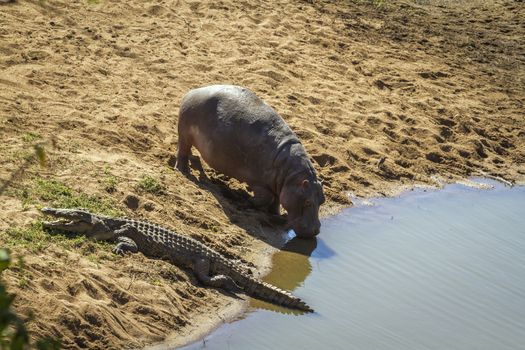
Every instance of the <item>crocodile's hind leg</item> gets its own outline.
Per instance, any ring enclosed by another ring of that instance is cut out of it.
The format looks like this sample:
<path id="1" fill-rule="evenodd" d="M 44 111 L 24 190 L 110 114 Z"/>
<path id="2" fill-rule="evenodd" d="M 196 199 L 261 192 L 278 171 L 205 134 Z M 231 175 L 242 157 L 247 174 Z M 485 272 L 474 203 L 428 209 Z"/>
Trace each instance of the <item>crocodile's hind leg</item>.
<path id="1" fill-rule="evenodd" d="M 205 285 L 217 288 L 223 288 L 232 292 L 240 289 L 235 283 L 231 277 L 224 275 L 220 275 L 210 276 L 210 265 L 209 260 L 205 259 L 197 259 L 194 265 L 194 271 L 197 276 L 198 280 Z"/>
<path id="2" fill-rule="evenodd" d="M 125 235 L 137 230 L 133 226 L 129 225 L 125 225 L 120 229 L 115 231 L 115 235 L 117 238 L 117 245 L 113 248 L 113 252 L 116 254 L 122 255 L 127 252 L 136 253 L 138 252 L 138 247 L 136 243 L 130 238 Z"/>

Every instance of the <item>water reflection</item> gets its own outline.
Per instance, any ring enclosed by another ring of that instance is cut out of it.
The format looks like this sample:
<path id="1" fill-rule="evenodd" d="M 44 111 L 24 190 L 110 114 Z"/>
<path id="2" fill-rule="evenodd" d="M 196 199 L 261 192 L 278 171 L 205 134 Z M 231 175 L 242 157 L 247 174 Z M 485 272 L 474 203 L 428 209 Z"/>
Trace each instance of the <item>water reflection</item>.
<path id="1" fill-rule="evenodd" d="M 312 252 L 311 257 L 318 259 L 327 259 L 332 258 L 336 256 L 336 252 L 331 248 L 328 246 L 326 242 L 322 239 L 318 239 L 317 244 L 317 248 Z"/>
<path id="2" fill-rule="evenodd" d="M 272 269 L 270 273 L 263 278 L 264 281 L 272 284 L 282 289 L 293 292 L 297 288 L 303 285 L 306 278 L 312 271 L 312 267 L 309 258 L 312 253 L 316 248 L 318 244 L 318 240 L 314 239 L 302 239 L 295 237 L 287 242 L 282 249 L 273 255 L 272 260 Z M 298 315 L 304 314 L 302 312 L 285 308 L 256 299 L 251 298 L 250 303 L 251 307 L 274 311 L 282 313 Z"/>

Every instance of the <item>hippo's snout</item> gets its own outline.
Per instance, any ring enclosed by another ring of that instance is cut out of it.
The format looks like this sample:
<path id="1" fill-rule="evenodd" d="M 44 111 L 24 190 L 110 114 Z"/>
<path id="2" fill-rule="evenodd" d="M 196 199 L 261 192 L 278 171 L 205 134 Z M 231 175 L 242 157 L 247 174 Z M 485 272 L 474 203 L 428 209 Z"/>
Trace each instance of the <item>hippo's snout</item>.
<path id="1" fill-rule="evenodd" d="M 298 224 L 293 226 L 293 229 L 298 237 L 304 239 L 308 239 L 313 238 L 319 234 L 321 225 L 320 222 L 318 222 L 312 225 L 306 224 Z"/>

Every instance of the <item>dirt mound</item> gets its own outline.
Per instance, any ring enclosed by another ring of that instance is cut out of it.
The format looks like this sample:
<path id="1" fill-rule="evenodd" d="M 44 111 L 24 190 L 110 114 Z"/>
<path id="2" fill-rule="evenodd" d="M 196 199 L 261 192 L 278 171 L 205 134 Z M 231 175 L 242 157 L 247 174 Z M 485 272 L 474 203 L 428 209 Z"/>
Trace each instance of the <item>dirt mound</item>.
<path id="1" fill-rule="evenodd" d="M 274 107 L 300 136 L 324 182 L 328 203 L 322 208 L 325 215 L 342 206 L 350 205 L 352 196 L 390 195 L 406 184 L 439 184 L 483 172 L 514 181 L 523 181 L 525 174 L 525 41 L 525 3 L 514 1 L 375 1 L 199 1 L 171 0 L 141 1 L 20 1 L 0 4 L 0 165 L 0 179 L 4 179 L 29 156 L 34 143 L 48 141 L 48 166 L 44 171 L 35 165 L 26 170 L 26 177 L 1 196 L 0 207 L 0 241 L 25 257 L 25 266 L 11 269 L 5 274 L 10 290 L 18 295 L 16 306 L 22 314 L 36 313 L 30 327 L 38 335 L 60 336 L 67 348 L 112 348 L 135 347 L 158 342 L 173 333 L 181 339 L 205 320 L 219 320 L 222 314 L 215 314 L 234 299 L 213 289 L 202 288 L 189 273 L 168 264 L 138 256 L 114 258 L 107 246 L 77 240 L 47 238 L 35 224 L 40 218 L 36 208 L 53 203 L 90 206 L 155 221 L 200 240 L 231 257 L 240 258 L 258 266 L 271 249 L 265 242 L 278 246 L 278 226 L 247 206 L 244 186 L 207 170 L 209 180 L 196 184 L 171 169 L 175 152 L 178 103 L 189 89 L 213 83 L 227 83 L 245 85 Z"/>

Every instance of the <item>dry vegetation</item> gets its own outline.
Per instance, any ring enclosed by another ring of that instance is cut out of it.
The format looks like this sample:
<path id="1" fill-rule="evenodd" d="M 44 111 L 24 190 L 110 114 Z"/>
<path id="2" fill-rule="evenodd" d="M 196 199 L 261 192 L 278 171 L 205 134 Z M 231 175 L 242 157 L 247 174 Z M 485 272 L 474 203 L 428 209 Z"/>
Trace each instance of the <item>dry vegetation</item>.
<path id="1" fill-rule="evenodd" d="M 212 83 L 229 83 L 247 86 L 274 107 L 289 123 L 303 141 L 325 185 L 328 202 L 323 209 L 325 215 L 342 206 L 349 206 L 353 195 L 368 196 L 394 193 L 404 186 L 420 184 L 436 185 L 484 172 L 522 183 L 525 175 L 525 3 L 516 1 L 305 1 L 293 0 L 271 1 L 234 0 L 212 1 L 163 0 L 147 1 L 111 1 L 21 0 L 0 4 L 0 179 L 4 180 L 33 153 L 33 144 L 48 140 L 48 166 L 43 171 L 36 164 L 0 198 L 0 242 L 25 258 L 25 269 L 12 268 L 3 273 L 11 291 L 18 294 L 15 304 L 21 314 L 36 313 L 29 328 L 39 336 L 60 336 L 66 347 L 102 349 L 136 347 L 162 341 L 171 331 L 181 339 L 199 325 L 209 326 L 224 305 L 235 303 L 231 296 L 200 286 L 192 274 L 165 263 L 140 256 L 114 257 L 107 245 L 42 233 L 38 208 L 44 205 L 83 206 L 99 212 L 145 217 L 200 240 L 231 257 L 240 258 L 259 267 L 273 245 L 278 247 L 280 227 L 249 207 L 243 186 L 207 170 L 208 178 L 196 183 L 172 170 L 177 139 L 176 126 L 179 101 L 189 89 Z"/>

